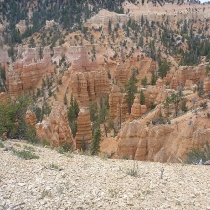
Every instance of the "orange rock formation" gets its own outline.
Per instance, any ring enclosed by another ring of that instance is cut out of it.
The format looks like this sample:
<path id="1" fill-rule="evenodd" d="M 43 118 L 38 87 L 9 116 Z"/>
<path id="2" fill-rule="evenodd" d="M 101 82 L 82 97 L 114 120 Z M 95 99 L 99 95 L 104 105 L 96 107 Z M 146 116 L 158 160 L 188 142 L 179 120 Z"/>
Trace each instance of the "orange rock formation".
<path id="1" fill-rule="evenodd" d="M 72 145 L 73 148 L 75 148 L 75 143 L 73 138 L 72 135 L 71 129 L 70 129 L 67 117 L 67 113 L 66 109 L 64 105 L 59 103 L 60 102 L 54 102 L 52 108 L 52 110 L 48 118 L 45 116 L 44 120 L 40 123 L 36 123 L 37 136 L 38 136 L 43 140 L 49 141 L 52 146 L 57 147 L 66 142 Z"/>
<path id="2" fill-rule="evenodd" d="M 146 123 L 150 117 L 144 119 L 138 120 L 134 120 L 131 122 L 126 122 L 117 137 L 118 146 L 117 153 L 118 157 L 122 157 L 125 156 L 132 159 L 139 160 L 145 160 L 163 162 L 179 162 L 178 159 L 179 158 L 185 159 L 186 152 L 192 147 L 202 148 L 206 141 L 209 141 L 210 127 L 208 122 L 207 113 L 210 109 L 206 110 L 198 109 L 198 113 L 197 115 L 189 111 L 186 115 L 178 117 L 171 121 L 171 124 L 159 125 L 151 125 L 147 126 Z M 155 113 L 160 109 L 158 108 L 153 111 L 153 117 L 158 114 Z"/>
<path id="3" fill-rule="evenodd" d="M 23 53 L 23 59 L 20 59 L 14 63 L 14 68 L 11 67 L 7 73 L 7 82 L 9 91 L 12 96 L 14 96 L 19 95 L 22 91 L 32 89 L 30 88 L 36 87 L 39 81 L 41 81 L 41 78 L 47 75 L 47 74 L 51 74 L 54 73 L 54 66 L 51 62 L 50 49 L 46 48 L 45 48 L 43 52 L 44 57 L 40 61 L 37 49 L 29 49 Z"/>
<path id="4" fill-rule="evenodd" d="M 82 141 L 86 141 L 86 142 L 89 148 L 90 147 L 92 140 L 92 134 L 91 125 L 89 109 L 87 108 L 81 108 L 78 116 L 77 123 L 77 131 L 75 139 L 76 139 L 76 147 L 77 149 L 81 149 L 81 147 Z"/>
<path id="5" fill-rule="evenodd" d="M 89 101 L 93 101 L 94 100 L 101 95 L 105 96 L 109 94 L 109 82 L 106 71 L 98 71 L 100 72 L 94 71 L 90 71 L 92 72 L 77 73 L 71 74 L 69 81 L 69 86 L 68 86 L 70 91 L 74 96 L 77 100 L 80 105 L 88 105 Z"/>
<path id="6" fill-rule="evenodd" d="M 30 126 L 31 125 L 35 127 L 37 119 L 36 118 L 36 117 L 35 113 L 29 110 L 27 110 L 25 118 L 26 124 L 27 122 Z"/>

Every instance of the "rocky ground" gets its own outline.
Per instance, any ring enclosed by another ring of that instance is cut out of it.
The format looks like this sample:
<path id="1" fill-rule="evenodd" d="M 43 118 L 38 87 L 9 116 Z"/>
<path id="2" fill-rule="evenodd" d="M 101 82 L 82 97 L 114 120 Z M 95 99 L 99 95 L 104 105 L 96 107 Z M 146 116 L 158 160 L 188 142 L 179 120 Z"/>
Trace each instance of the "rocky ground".
<path id="1" fill-rule="evenodd" d="M 209 198 L 210 192 L 210 166 L 197 166 L 181 164 L 166 164 L 125 160 L 114 160 L 72 153 L 62 154 L 55 150 L 25 144 L 21 142 L 8 141 L 6 142 L 1 142 L 0 146 L 5 148 L 0 148 L 0 209 L 85 209 L 210 209 L 210 202 Z M 15 155 L 11 148 L 11 145 L 16 151 L 20 150 L 30 151 L 40 157 L 38 159 L 25 160 Z"/>

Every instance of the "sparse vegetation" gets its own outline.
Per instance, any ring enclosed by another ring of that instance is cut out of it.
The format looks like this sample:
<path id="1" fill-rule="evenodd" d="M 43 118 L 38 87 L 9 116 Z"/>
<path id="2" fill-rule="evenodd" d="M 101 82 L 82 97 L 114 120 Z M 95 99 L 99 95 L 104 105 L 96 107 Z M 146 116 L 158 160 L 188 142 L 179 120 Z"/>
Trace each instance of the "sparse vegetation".
<path id="1" fill-rule="evenodd" d="M 59 168 L 59 166 L 53 163 L 51 163 L 50 166 L 50 168 L 58 170 Z"/>
<path id="2" fill-rule="evenodd" d="M 132 176 L 137 177 L 139 174 L 138 169 L 139 171 L 138 166 L 139 165 L 135 164 L 135 163 L 134 161 L 133 167 L 128 169 L 127 168 L 126 174 Z"/>
<path id="3" fill-rule="evenodd" d="M 206 100 L 205 102 L 200 103 L 200 107 L 204 109 L 206 109 L 208 105 Z"/>
<path id="4" fill-rule="evenodd" d="M 46 196 L 50 196 L 51 194 L 49 190 L 43 190 L 41 194 L 41 198 L 40 196 L 39 201 L 40 199 L 44 199 Z"/>
<path id="5" fill-rule="evenodd" d="M 38 156 L 30 151 L 25 150 L 25 149 L 21 151 L 17 150 L 16 151 L 13 147 L 13 154 L 14 154 L 19 157 L 26 160 L 35 159 L 39 159 L 39 156 Z"/>
<path id="6" fill-rule="evenodd" d="M 1 141 L 0 144 L 0 148 L 4 148 L 4 145 Z"/>

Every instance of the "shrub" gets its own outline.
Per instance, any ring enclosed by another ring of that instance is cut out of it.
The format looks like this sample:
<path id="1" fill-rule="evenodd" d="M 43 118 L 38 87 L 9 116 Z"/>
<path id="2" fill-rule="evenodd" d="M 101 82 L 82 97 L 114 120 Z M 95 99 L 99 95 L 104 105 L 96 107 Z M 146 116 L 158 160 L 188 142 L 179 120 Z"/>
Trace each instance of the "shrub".
<path id="1" fill-rule="evenodd" d="M 58 170 L 59 168 L 56 164 L 52 163 L 51 165 L 50 163 L 50 168 Z"/>
<path id="2" fill-rule="evenodd" d="M 56 147 L 56 151 L 61 154 L 64 154 L 64 149 L 62 147 L 58 147 L 57 149 Z"/>
<path id="3" fill-rule="evenodd" d="M 43 147 L 48 146 L 50 146 L 50 144 L 47 140 L 43 140 L 41 143 Z"/>
<path id="4" fill-rule="evenodd" d="M 29 146 L 24 146 L 24 149 L 28 151 L 35 152 L 35 149 L 33 147 Z"/>
<path id="5" fill-rule="evenodd" d="M 26 129 L 25 137 L 26 141 L 33 144 L 37 144 L 40 143 L 40 139 L 38 138 L 36 134 L 36 130 L 33 126 L 29 125 L 28 125 Z"/>
<path id="6" fill-rule="evenodd" d="M 84 150 L 84 152 L 88 150 L 89 148 L 88 149 L 88 144 L 86 140 L 85 141 L 84 137 L 81 143 L 81 148 L 83 152 Z"/>
<path id="7" fill-rule="evenodd" d="M 208 160 L 210 160 L 210 146 L 208 142 L 206 142 L 206 143 L 202 149 L 200 150 L 196 148 L 191 148 L 191 151 L 186 154 L 186 162 L 190 164 L 198 164 L 206 162 Z"/>
<path id="8" fill-rule="evenodd" d="M 138 165 L 137 165 L 134 163 L 132 168 L 127 169 L 126 174 L 132 176 L 137 177 L 138 175 Z"/>
<path id="9" fill-rule="evenodd" d="M 206 109 L 208 105 L 206 100 L 204 103 L 203 101 L 200 105 L 201 108 Z"/>
<path id="10" fill-rule="evenodd" d="M 150 109 L 153 109 L 158 105 L 152 101 L 151 103 L 150 101 Z"/>
<path id="11" fill-rule="evenodd" d="M 62 146 L 59 147 L 63 148 L 63 151 L 66 152 L 70 152 L 74 149 L 72 149 L 72 145 L 67 142 L 64 143 L 60 145 Z"/>
<path id="12" fill-rule="evenodd" d="M 181 110 L 184 112 L 187 112 L 188 110 L 188 108 L 186 104 L 186 101 L 184 101 L 181 106 Z"/>

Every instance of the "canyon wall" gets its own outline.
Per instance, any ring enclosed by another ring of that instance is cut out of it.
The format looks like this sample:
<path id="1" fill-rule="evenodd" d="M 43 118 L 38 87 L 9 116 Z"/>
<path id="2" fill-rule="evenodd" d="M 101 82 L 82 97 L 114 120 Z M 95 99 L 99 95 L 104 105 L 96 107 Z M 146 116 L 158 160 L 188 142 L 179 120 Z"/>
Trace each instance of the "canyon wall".
<path id="1" fill-rule="evenodd" d="M 43 51 L 43 59 L 40 59 L 38 49 L 32 48 L 31 48 L 19 54 L 23 57 L 19 59 L 14 63 L 14 68 L 11 63 L 6 75 L 8 88 L 11 95 L 11 96 L 15 96 L 19 95 L 22 91 L 26 91 L 32 89 L 32 88 L 37 86 L 38 82 L 42 80 L 40 79 L 48 74 L 53 74 L 54 72 L 54 66 L 51 61 L 50 49 L 46 47 Z"/>

